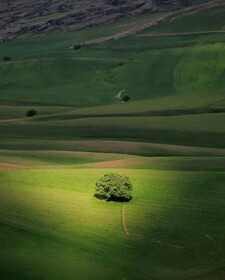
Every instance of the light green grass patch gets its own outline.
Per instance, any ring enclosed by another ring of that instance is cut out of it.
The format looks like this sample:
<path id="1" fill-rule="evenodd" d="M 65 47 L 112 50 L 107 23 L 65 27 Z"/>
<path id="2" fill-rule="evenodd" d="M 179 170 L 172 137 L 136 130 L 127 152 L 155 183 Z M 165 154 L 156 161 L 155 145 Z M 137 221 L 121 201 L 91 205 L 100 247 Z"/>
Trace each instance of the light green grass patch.
<path id="1" fill-rule="evenodd" d="M 0 256 L 2 265 L 1 274 L 4 278 L 11 277 L 17 273 L 23 279 L 39 277 L 46 279 L 74 279 L 74 274 L 79 279 L 113 279 L 123 277 L 131 279 L 149 279 L 153 274 L 156 279 L 178 279 L 182 276 L 186 279 L 204 274 L 206 278 L 213 271 L 215 276 L 223 271 L 222 250 L 224 243 L 223 233 L 224 227 L 224 190 L 223 183 L 225 179 L 224 173 L 157 171 L 140 170 L 106 169 L 94 170 L 55 170 L 4 171 L 0 172 L 1 183 L 0 210 L 0 217 L 1 223 L 0 236 L 6 240 L 1 246 Z M 119 172 L 129 176 L 134 186 L 133 200 L 125 206 L 126 222 L 129 233 L 129 238 L 124 235 L 121 223 L 121 204 L 99 201 L 93 197 L 94 185 L 97 179 L 107 172 Z M 11 263 L 14 263 L 14 269 L 10 271 Z"/>

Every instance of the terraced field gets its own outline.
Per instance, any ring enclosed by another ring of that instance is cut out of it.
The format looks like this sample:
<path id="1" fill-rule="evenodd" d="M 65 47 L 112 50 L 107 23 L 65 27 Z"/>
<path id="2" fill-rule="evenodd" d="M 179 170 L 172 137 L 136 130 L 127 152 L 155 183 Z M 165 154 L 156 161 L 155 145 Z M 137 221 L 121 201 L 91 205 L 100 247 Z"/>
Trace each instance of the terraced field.
<path id="1" fill-rule="evenodd" d="M 130 36 L 93 45 L 86 45 L 77 50 L 70 49 L 72 45 L 115 34 L 146 20 L 146 16 L 122 21 L 112 25 L 71 33 L 54 34 L 11 41 L 0 45 L 1 57 L 8 55 L 13 59 L 9 62 L 1 61 L 0 69 L 0 279 L 7 280 L 45 279 L 50 280 L 128 279 L 159 280 L 164 279 L 221 280 L 225 278 L 225 254 L 224 222 L 225 208 L 225 58 L 224 38 L 221 18 L 223 3 L 218 7 L 202 6 L 192 13 L 186 9 L 177 12 L 175 19 L 167 18 L 154 27 Z M 96 182 L 103 174 L 117 172 L 128 176 L 134 185 L 133 199 L 128 203 L 103 202 L 93 196 Z M 131 98 L 128 103 L 120 103 L 115 97 L 123 89 Z M 183 27 L 187 21 L 198 24 L 198 29 Z M 34 108 L 38 114 L 33 117 L 26 117 L 27 110 Z M 212 19 L 219 18 L 212 23 L 209 19 L 207 26 L 202 24 L 211 15 Z"/>

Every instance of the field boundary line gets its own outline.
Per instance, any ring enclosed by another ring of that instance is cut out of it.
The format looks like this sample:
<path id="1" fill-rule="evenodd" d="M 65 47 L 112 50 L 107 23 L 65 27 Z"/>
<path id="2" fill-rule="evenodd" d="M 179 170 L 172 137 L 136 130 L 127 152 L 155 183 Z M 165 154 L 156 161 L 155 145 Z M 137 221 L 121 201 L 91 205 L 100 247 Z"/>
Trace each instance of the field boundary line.
<path id="1" fill-rule="evenodd" d="M 123 229 L 126 236 L 129 236 L 129 232 L 126 225 L 125 216 L 125 206 L 123 206 L 121 211 L 122 223 Z"/>

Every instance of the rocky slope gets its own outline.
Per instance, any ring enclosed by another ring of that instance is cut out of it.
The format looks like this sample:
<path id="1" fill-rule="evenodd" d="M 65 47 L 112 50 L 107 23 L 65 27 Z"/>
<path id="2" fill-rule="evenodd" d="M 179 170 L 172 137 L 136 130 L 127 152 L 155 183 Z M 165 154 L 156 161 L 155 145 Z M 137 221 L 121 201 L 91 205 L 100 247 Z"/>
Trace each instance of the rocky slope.
<path id="1" fill-rule="evenodd" d="M 38 34 L 46 32 L 50 32 L 55 30 L 64 32 L 68 31 L 81 29 L 113 22 L 121 18 L 136 15 L 148 13 L 155 13 L 168 8 L 176 9 L 177 8 L 203 2 L 203 0 L 128 0 L 53 0 L 1 0 L 0 11 L 0 42 L 11 39 L 15 37 L 28 36 L 32 34 Z"/>

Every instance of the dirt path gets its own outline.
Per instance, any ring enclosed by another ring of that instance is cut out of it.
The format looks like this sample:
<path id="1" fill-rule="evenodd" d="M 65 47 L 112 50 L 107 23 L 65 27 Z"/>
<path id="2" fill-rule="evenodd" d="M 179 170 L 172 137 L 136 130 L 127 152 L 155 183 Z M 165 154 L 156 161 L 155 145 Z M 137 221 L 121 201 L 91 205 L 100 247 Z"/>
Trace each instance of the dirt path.
<path id="1" fill-rule="evenodd" d="M 126 226 L 125 217 L 125 205 L 124 207 L 123 205 L 121 214 L 122 218 L 122 224 L 124 232 L 126 236 L 129 236 L 129 234 L 128 230 Z"/>
<path id="2" fill-rule="evenodd" d="M 131 27 L 128 29 L 117 33 L 113 35 L 102 37 L 97 38 L 84 42 L 84 45 L 97 45 L 106 42 L 106 41 L 115 40 L 133 35 L 159 23 L 163 20 L 175 13 L 176 12 L 170 12 L 165 14 L 154 18 L 146 20 L 143 22 L 133 27 Z"/>
<path id="3" fill-rule="evenodd" d="M 211 8 L 215 7 L 221 3 L 220 2 L 216 3 L 203 3 L 199 5 L 195 6 L 188 7 L 181 10 L 180 9 L 180 14 L 176 14 L 179 12 L 177 10 L 165 13 L 165 14 L 157 16 L 154 18 L 149 19 L 132 27 L 131 27 L 126 30 L 116 33 L 117 34 L 97 38 L 84 42 L 84 45 L 97 45 L 103 43 L 107 41 L 120 39 L 121 38 L 130 36 L 142 31 L 150 27 L 154 26 L 158 24 L 165 19 L 173 15 L 175 15 L 175 16 L 174 20 L 176 17 L 181 17 L 185 15 L 197 12 L 203 10 L 201 9 Z M 217 31 L 218 33 L 221 32 L 221 33 L 224 31 Z"/>

